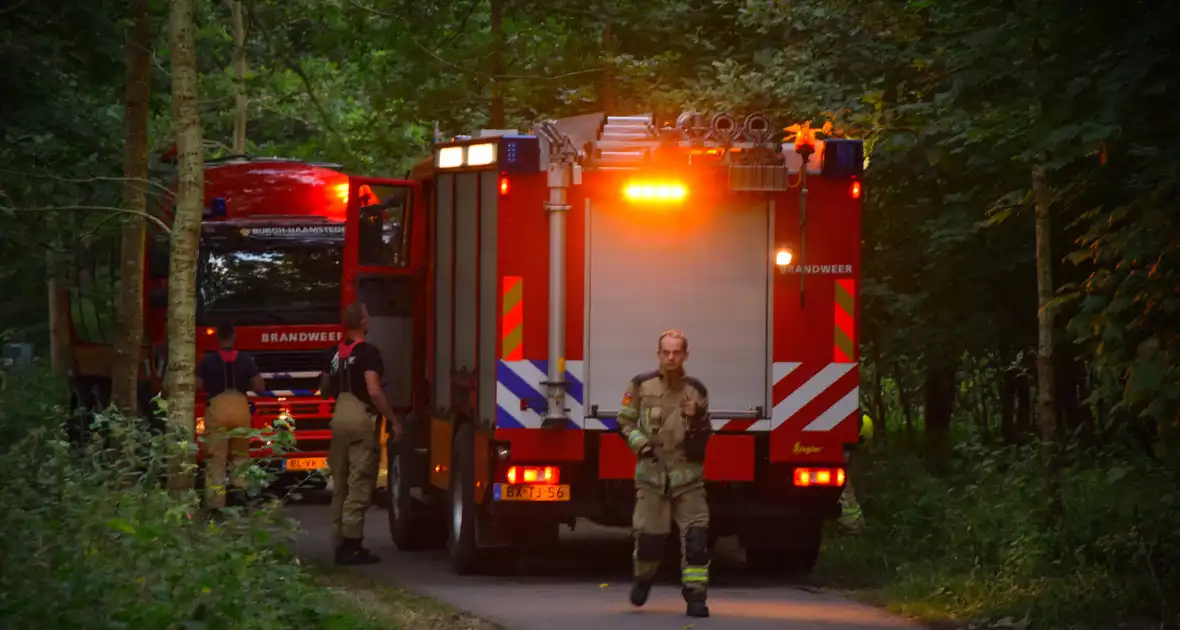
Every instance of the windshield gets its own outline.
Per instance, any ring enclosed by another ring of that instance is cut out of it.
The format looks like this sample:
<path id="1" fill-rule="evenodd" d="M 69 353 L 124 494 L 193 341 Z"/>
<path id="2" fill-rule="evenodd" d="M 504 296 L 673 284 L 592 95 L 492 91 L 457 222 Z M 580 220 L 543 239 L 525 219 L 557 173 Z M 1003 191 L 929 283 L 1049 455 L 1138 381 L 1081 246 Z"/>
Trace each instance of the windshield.
<path id="1" fill-rule="evenodd" d="M 236 324 L 259 323 L 298 323 L 326 318 L 330 321 L 338 311 L 341 297 L 342 247 L 340 243 L 319 243 L 306 244 L 284 243 L 239 245 L 232 247 L 217 243 L 202 245 L 198 270 L 198 308 L 202 324 L 218 323 L 225 318 Z M 217 316 L 232 314 L 232 318 Z"/>

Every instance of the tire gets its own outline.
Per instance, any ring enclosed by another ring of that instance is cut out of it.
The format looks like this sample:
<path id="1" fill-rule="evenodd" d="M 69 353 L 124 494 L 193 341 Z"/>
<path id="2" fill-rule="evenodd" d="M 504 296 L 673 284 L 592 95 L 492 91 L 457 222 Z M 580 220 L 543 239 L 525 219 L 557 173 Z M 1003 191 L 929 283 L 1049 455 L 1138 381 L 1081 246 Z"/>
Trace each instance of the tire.
<path id="1" fill-rule="evenodd" d="M 479 516 L 479 512 L 474 500 L 474 473 L 472 465 L 474 461 L 474 426 L 468 422 L 460 425 L 453 442 L 451 477 L 449 500 L 449 554 L 452 570 L 459 575 L 477 574 L 485 570 L 486 553 L 479 548 L 476 538 Z"/>
<path id="2" fill-rule="evenodd" d="M 747 566 L 755 574 L 774 576 L 801 577 L 809 575 L 816 566 L 822 544 L 822 521 L 809 521 L 797 525 L 789 530 L 792 546 L 785 548 L 746 548 Z"/>
<path id="3" fill-rule="evenodd" d="M 389 443 L 389 468 L 385 492 L 381 493 L 388 508 L 388 520 L 391 537 L 398 550 L 403 552 L 440 549 L 446 547 L 448 540 L 448 531 L 445 525 L 437 519 L 430 519 L 424 509 L 411 495 L 412 485 L 407 475 L 403 474 L 403 464 L 411 459 L 407 452 L 413 447 L 406 439 L 399 443 Z"/>

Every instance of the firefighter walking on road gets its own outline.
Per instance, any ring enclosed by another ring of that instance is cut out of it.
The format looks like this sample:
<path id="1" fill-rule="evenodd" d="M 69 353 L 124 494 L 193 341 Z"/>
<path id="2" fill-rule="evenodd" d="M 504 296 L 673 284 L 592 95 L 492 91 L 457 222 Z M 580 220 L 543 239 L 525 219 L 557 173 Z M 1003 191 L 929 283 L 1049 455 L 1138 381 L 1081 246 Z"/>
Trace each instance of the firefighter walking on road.
<path id="1" fill-rule="evenodd" d="M 237 470 L 249 460 L 249 437 L 244 435 L 228 436 L 231 431 L 248 431 L 251 426 L 251 410 L 247 395 L 250 390 L 260 394 L 266 388 L 253 357 L 235 349 L 235 333 L 233 325 L 221 324 L 217 330 L 219 349 L 206 355 L 198 365 L 196 383 L 197 389 L 205 391 L 207 398 L 205 421 L 206 477 L 205 481 L 206 507 L 212 510 L 225 507 L 227 471 L 238 494 L 245 489 L 245 481 Z"/>
<path id="2" fill-rule="evenodd" d="M 687 605 L 687 616 L 709 617 L 706 601 L 710 559 L 708 545 L 709 510 L 703 476 L 705 448 L 711 432 L 708 416 L 708 393 L 703 383 L 685 374 L 683 364 L 688 357 L 688 340 L 680 330 L 668 330 L 661 334 L 657 343 L 660 370 L 638 375 L 632 379 L 625 392 L 618 417 L 618 429 L 638 459 L 635 476 L 636 502 L 633 514 L 634 556 L 634 584 L 629 598 L 634 606 L 646 604 L 674 518 L 680 531 L 682 579 L 682 593 Z"/>
<path id="3" fill-rule="evenodd" d="M 363 304 L 355 303 L 346 307 L 342 319 L 346 338 L 338 345 L 321 377 L 321 394 L 326 398 L 335 398 L 328 462 L 334 488 L 330 510 L 336 564 L 348 565 L 377 563 L 381 560 L 362 545 L 366 510 L 370 507 L 378 470 L 378 413 L 391 423 L 393 439 L 400 439 L 401 425 L 392 412 L 379 383 L 383 374 L 383 363 L 378 348 L 365 342 L 368 314 Z"/>

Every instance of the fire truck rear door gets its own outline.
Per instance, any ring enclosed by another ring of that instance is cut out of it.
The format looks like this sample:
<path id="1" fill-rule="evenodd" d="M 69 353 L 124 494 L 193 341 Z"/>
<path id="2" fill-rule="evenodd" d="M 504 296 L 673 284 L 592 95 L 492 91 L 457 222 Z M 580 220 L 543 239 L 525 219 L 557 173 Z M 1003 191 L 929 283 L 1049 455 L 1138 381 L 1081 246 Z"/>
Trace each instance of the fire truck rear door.
<path id="1" fill-rule="evenodd" d="M 418 202 L 419 185 L 413 181 L 352 177 L 350 183 L 345 253 L 349 263 L 345 267 L 345 283 L 355 291 L 355 298 L 365 304 L 369 314 L 366 341 L 379 349 L 384 367 L 383 389 L 390 404 L 395 410 L 408 410 L 412 402 L 413 311 L 416 282 L 412 265 L 410 228 L 413 210 Z"/>
<path id="2" fill-rule="evenodd" d="M 660 332 L 673 327 L 683 330 L 690 342 L 687 372 L 707 384 L 715 427 L 723 427 L 727 418 L 757 420 L 746 430 L 767 430 L 769 405 L 769 329 L 771 208 L 766 198 L 724 198 L 720 201 L 659 208 L 593 200 L 587 208 L 587 292 L 585 393 L 588 416 L 597 404 L 600 419 L 587 418 L 584 428 L 613 428 L 624 389 L 632 376 L 658 368 L 657 341 Z"/>

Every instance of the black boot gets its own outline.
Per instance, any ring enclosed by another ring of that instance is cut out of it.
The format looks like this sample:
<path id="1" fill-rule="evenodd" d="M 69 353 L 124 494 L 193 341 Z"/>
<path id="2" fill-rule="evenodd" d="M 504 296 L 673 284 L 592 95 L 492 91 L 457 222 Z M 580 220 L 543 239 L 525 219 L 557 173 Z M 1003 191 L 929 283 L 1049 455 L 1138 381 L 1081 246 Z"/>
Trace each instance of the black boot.
<path id="1" fill-rule="evenodd" d="M 686 616 L 693 617 L 704 618 L 709 617 L 709 609 L 706 603 L 706 597 L 705 593 L 693 591 L 684 591 L 683 593 L 686 604 Z"/>
<path id="2" fill-rule="evenodd" d="M 643 606 L 648 599 L 652 585 L 651 581 L 636 580 L 631 589 L 630 594 L 630 601 L 634 606 L 639 607 Z"/>
<path id="3" fill-rule="evenodd" d="M 341 546 L 336 549 L 335 560 L 336 564 L 341 565 L 363 565 L 379 563 L 380 558 L 361 545 L 361 539 L 350 539 L 346 538 Z"/>

